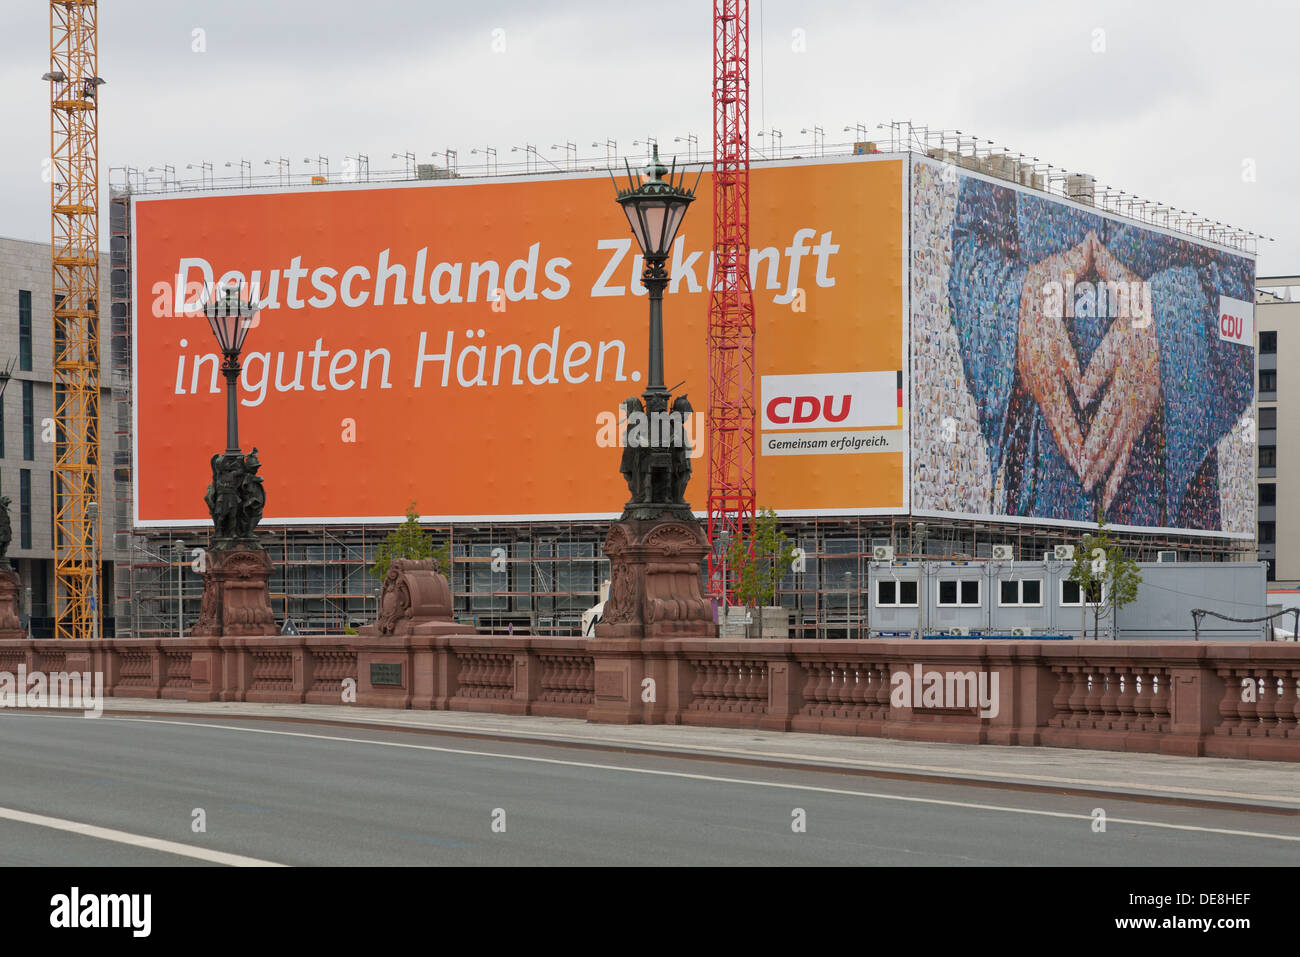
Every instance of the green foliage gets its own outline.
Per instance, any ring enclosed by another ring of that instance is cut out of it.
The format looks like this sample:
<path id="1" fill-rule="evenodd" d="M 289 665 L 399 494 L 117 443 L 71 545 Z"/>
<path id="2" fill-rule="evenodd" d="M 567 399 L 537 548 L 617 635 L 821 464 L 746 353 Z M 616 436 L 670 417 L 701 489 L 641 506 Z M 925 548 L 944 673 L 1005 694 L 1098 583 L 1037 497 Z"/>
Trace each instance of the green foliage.
<path id="1" fill-rule="evenodd" d="M 344 633 L 348 635 L 357 635 L 358 631 L 349 624 L 345 624 L 344 629 Z"/>
<path id="2" fill-rule="evenodd" d="M 734 539 L 727 546 L 727 562 L 735 577 L 737 598 L 742 604 L 753 607 L 774 605 L 777 582 L 791 566 L 796 549 L 780 530 L 778 515 L 771 508 L 761 510 L 751 526 L 748 542 L 752 544 L 752 551 L 744 540 Z"/>
<path id="3" fill-rule="evenodd" d="M 419 525 L 416 503 L 412 501 L 406 509 L 404 522 L 391 532 L 377 550 L 375 563 L 370 570 L 371 574 L 382 581 L 385 577 L 392 561 L 399 558 L 417 560 L 433 557 L 438 560 L 443 574 L 450 575 L 451 552 L 450 541 L 435 548 L 430 537 Z"/>
<path id="4" fill-rule="evenodd" d="M 1068 579 L 1079 584 L 1085 601 L 1100 599 L 1095 605 L 1083 605 L 1084 615 L 1090 607 L 1094 620 L 1094 639 L 1099 637 L 1100 621 L 1136 599 L 1142 576 L 1136 562 L 1124 555 L 1120 546 L 1109 538 L 1103 518 L 1098 517 L 1098 529 L 1085 535 L 1075 549 L 1075 560 Z"/>

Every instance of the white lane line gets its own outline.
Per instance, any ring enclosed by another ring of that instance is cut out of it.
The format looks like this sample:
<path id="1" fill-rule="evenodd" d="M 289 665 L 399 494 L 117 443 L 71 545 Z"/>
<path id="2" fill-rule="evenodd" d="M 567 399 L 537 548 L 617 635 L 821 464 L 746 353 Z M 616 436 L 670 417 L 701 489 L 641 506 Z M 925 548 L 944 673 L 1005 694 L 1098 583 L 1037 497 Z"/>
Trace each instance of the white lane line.
<path id="1" fill-rule="evenodd" d="M 1019 781 L 1094 789 L 1113 789 L 1128 792 L 1179 794 L 1209 798 L 1224 798 L 1265 803 L 1300 805 L 1300 797 L 1126 781 L 1115 781 L 1029 774 L 1011 771 L 868 760 L 836 756 L 820 757 L 791 752 L 781 752 L 640 738 L 599 737 L 546 730 L 537 731 L 506 726 L 461 724 L 452 722 L 407 721 L 381 716 L 369 723 L 377 729 L 392 727 L 489 733 L 514 737 L 526 737 L 543 741 L 561 739 L 604 746 L 639 746 L 663 750 L 684 750 L 708 755 L 739 756 L 749 759 L 790 760 L 811 768 L 851 767 L 866 770 L 881 770 L 940 774 L 974 780 L 1000 782 Z M 315 709 L 302 715 L 306 719 L 365 721 L 369 714 L 349 719 L 340 718 L 335 709 L 326 714 Z M 220 717 L 262 719 L 271 715 L 255 711 L 229 711 Z"/>
<path id="2" fill-rule="evenodd" d="M 791 752 L 779 752 L 634 738 L 605 738 L 546 731 L 532 731 L 507 727 L 422 722 L 388 719 L 376 722 L 371 726 L 381 729 L 389 726 L 490 733 L 509 736 L 526 735 L 544 742 L 549 739 L 565 739 L 604 746 L 642 746 L 659 750 L 685 750 L 707 755 L 738 756 L 746 758 L 791 760 L 811 768 L 853 767 L 857 769 L 936 773 L 978 781 L 1006 782 L 1010 780 L 1101 789 L 1122 789 L 1128 792 L 1155 792 L 1300 805 L 1300 797 L 1153 784 L 1027 774 L 1009 771 L 865 760 L 848 757 L 819 757 Z M 246 713 L 252 720 L 264 716 L 256 713 Z"/>
<path id="3" fill-rule="evenodd" d="M 910 803 L 1066 819 L 1092 821 L 1092 814 L 1063 812 L 862 791 L 809 785 L 763 781 L 656 769 L 652 769 L 444 747 L 406 742 L 394 742 L 301 732 L 231 726 L 202 722 L 120 717 L 115 720 L 143 723 L 186 726 L 238 732 L 301 738 L 507 760 L 702 781 Z M 1300 843 L 1300 835 L 1292 835 L 1178 824 L 1154 821 L 1108 817 L 1108 822 L 1157 828 Z"/>
<path id="4" fill-rule="evenodd" d="M 15 809 L 0 807 L 0 819 L 35 825 L 89 837 L 229 866 L 252 867 L 279 867 L 286 866 L 273 862 L 170 841 L 69 820 L 31 813 Z"/>

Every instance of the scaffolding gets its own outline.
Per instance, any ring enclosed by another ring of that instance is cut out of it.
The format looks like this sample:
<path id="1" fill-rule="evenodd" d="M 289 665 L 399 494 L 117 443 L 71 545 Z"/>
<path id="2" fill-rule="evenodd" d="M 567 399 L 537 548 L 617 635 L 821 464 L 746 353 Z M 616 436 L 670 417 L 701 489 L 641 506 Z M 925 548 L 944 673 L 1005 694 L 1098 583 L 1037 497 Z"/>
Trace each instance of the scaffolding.
<path id="1" fill-rule="evenodd" d="M 865 638 L 868 629 L 867 572 L 876 546 L 892 546 L 896 560 L 956 561 L 992 558 L 994 545 L 1012 545 L 1017 560 L 1040 560 L 1058 544 L 1077 544 L 1086 530 L 1036 525 L 898 516 L 785 520 L 780 525 L 801 554 L 779 582 L 776 601 L 791 610 L 792 638 Z M 468 630 L 482 633 L 569 636 L 580 634 L 582 612 L 600 602 L 600 589 L 610 570 L 602 549 L 608 524 L 601 522 L 423 526 L 435 547 L 450 541 L 453 555 L 451 582 L 454 615 Z M 394 525 L 370 526 L 262 527 L 258 533 L 272 561 L 271 599 L 276 618 L 305 634 L 337 634 L 377 619 L 379 580 L 370 573 L 379 547 Z M 135 534 L 126 550 L 130 567 L 118 572 L 118 580 L 130 582 L 132 594 L 119 596 L 117 635 L 155 638 L 185 635 L 199 617 L 202 589 L 195 551 L 209 547 L 209 530 L 174 529 Z M 1252 559 L 1252 542 L 1207 536 L 1111 531 L 1111 535 L 1135 561 L 1154 561 L 1160 551 L 1176 551 L 1180 561 L 1243 561 Z"/>

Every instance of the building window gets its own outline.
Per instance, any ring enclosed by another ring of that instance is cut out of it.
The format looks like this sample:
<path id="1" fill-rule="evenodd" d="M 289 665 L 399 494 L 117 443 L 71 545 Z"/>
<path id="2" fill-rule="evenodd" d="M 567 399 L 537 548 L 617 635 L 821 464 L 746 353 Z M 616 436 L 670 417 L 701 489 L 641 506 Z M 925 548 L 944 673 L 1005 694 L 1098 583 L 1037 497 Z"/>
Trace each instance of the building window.
<path id="1" fill-rule="evenodd" d="M 938 605 L 943 606 L 966 607 L 981 605 L 980 592 L 980 581 L 976 579 L 964 579 L 960 580 L 942 580 L 938 582 Z"/>
<path id="2" fill-rule="evenodd" d="M 1259 468 L 1276 468 L 1276 445 L 1259 446 Z"/>
<path id="3" fill-rule="evenodd" d="M 61 294 L 55 294 L 54 299 L 53 322 L 54 330 L 54 355 L 53 360 L 56 364 L 61 360 L 65 337 L 64 319 L 60 314 L 65 297 Z M 57 401 L 55 407 L 57 408 Z"/>
<path id="4" fill-rule="evenodd" d="M 1258 488 L 1259 494 L 1259 506 L 1274 506 L 1276 503 L 1276 484 L 1260 484 Z"/>
<path id="5" fill-rule="evenodd" d="M 1262 354 L 1275 354 L 1277 351 L 1277 331 L 1261 331 L 1259 334 L 1259 352 Z"/>
<path id="6" fill-rule="evenodd" d="M 999 582 L 999 606 L 1031 606 L 1042 607 L 1042 579 L 1006 579 Z"/>
<path id="7" fill-rule="evenodd" d="M 1068 606 L 1079 607 L 1081 603 L 1081 588 L 1078 582 L 1063 579 L 1060 583 L 1060 606 Z M 1087 590 L 1088 599 L 1086 603 L 1089 607 L 1099 605 L 1103 593 L 1101 583 L 1095 582 L 1090 584 Z"/>
<path id="8" fill-rule="evenodd" d="M 20 371 L 32 371 L 32 317 L 31 292 L 26 290 L 19 290 L 19 364 Z"/>
<path id="9" fill-rule="evenodd" d="M 30 381 L 22 381 L 22 414 L 23 436 L 23 460 L 28 461 L 34 460 L 34 384 Z"/>
<path id="10" fill-rule="evenodd" d="M 20 548 L 27 549 L 32 548 L 31 493 L 31 469 L 20 469 Z"/>
<path id="11" fill-rule="evenodd" d="M 1277 390 L 1277 375 L 1276 370 L 1260 370 L 1259 375 L 1259 391 L 1262 393 L 1275 393 Z"/>
<path id="12" fill-rule="evenodd" d="M 917 607 L 918 586 L 915 580 L 899 581 L 892 579 L 877 580 L 876 606 Z"/>
<path id="13" fill-rule="evenodd" d="M 1261 544 L 1271 544 L 1275 542 L 1275 522 L 1260 522 L 1258 528 L 1258 542 Z"/>
<path id="14" fill-rule="evenodd" d="M 1266 407 L 1258 409 L 1258 425 L 1260 429 L 1275 429 L 1277 426 L 1277 407 Z"/>

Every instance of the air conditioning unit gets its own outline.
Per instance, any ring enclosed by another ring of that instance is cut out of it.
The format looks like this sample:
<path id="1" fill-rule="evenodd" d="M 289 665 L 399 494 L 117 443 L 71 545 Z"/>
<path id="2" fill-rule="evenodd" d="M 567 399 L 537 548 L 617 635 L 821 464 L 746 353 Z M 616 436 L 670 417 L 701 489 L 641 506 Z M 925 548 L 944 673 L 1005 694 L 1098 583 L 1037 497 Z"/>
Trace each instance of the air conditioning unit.
<path id="1" fill-rule="evenodd" d="M 892 546 L 884 545 L 873 547 L 873 560 L 883 562 L 892 562 L 894 557 L 894 550 Z"/>
<path id="2" fill-rule="evenodd" d="M 1032 631 L 1029 627 L 1021 626 L 1015 626 L 1010 629 L 1010 634 L 1015 637 L 1026 637 L 1031 635 Z"/>
<path id="3" fill-rule="evenodd" d="M 992 549 L 992 556 L 994 560 L 1003 561 L 1014 561 L 1014 547 L 1010 545 L 994 545 Z"/>
<path id="4" fill-rule="evenodd" d="M 965 636 L 969 635 L 969 628 L 960 626 L 947 629 L 946 634 L 950 636 Z"/>
<path id="5" fill-rule="evenodd" d="M 1176 551 L 1170 550 L 1163 550 L 1157 552 L 1157 561 L 1161 563 L 1172 562 L 1177 562 L 1177 555 Z"/>
<path id="6" fill-rule="evenodd" d="M 1053 550 L 1053 557 L 1058 561 L 1074 561 L 1074 546 L 1070 545 L 1056 545 Z"/>

